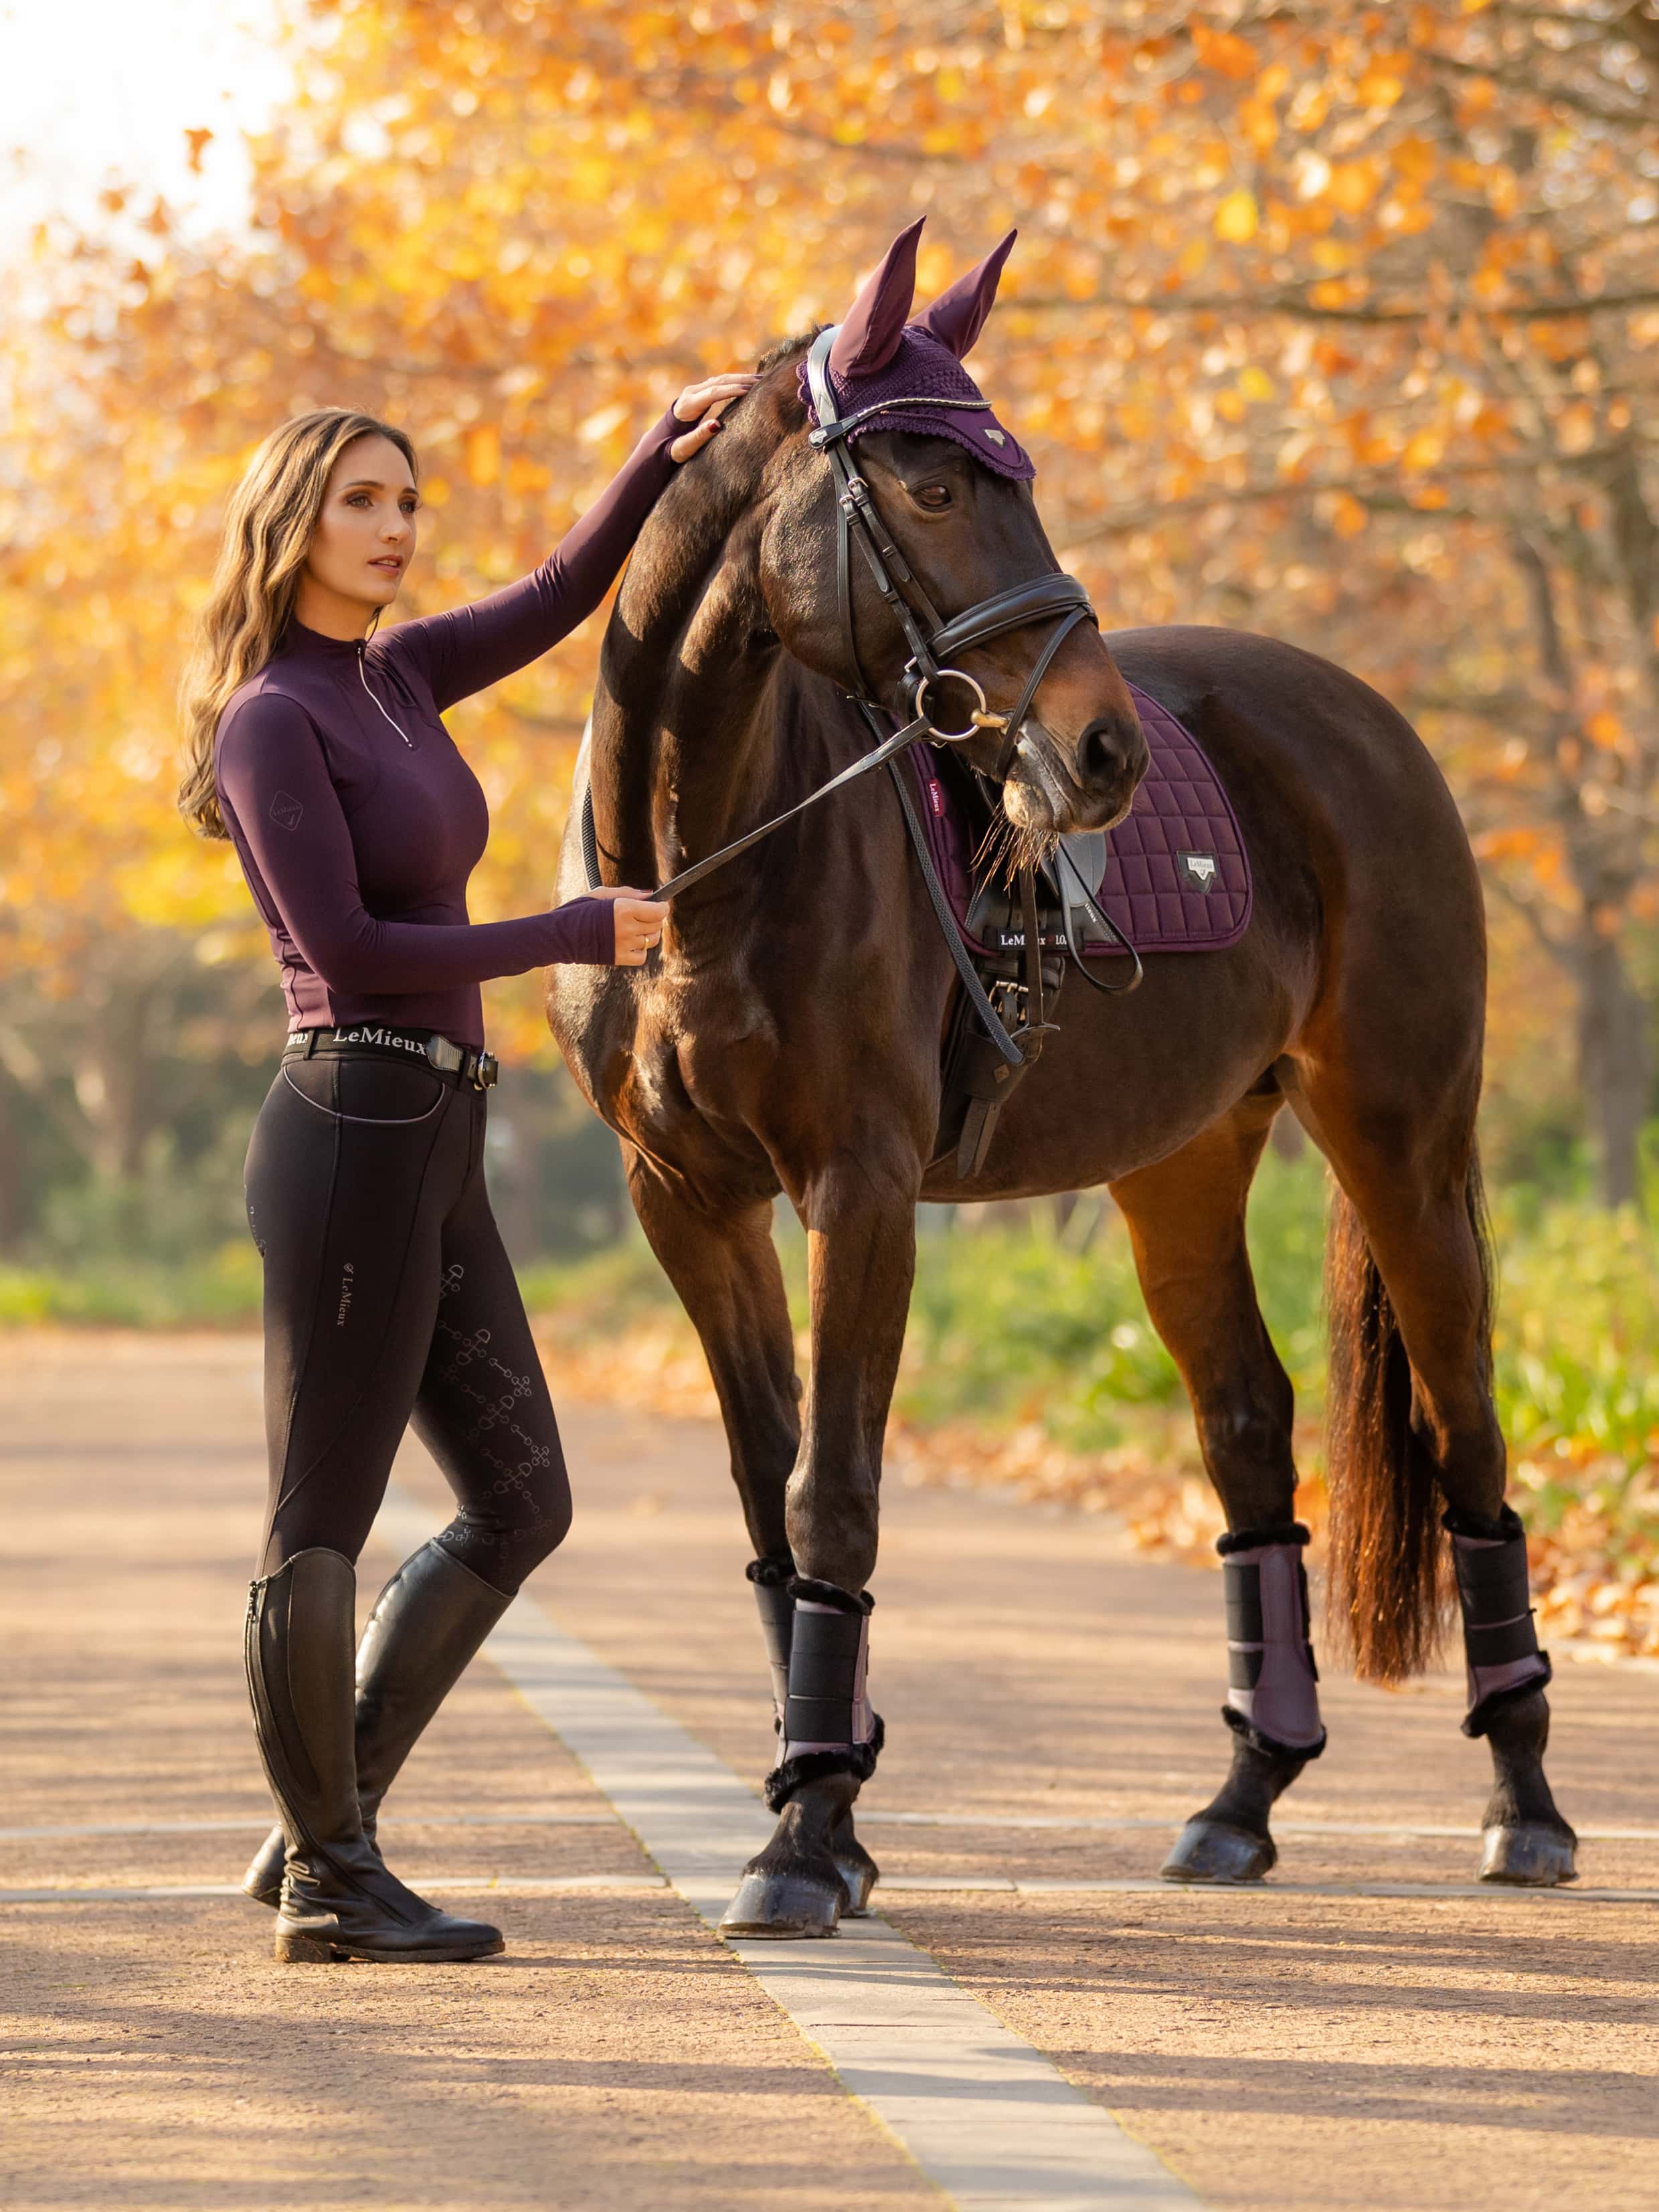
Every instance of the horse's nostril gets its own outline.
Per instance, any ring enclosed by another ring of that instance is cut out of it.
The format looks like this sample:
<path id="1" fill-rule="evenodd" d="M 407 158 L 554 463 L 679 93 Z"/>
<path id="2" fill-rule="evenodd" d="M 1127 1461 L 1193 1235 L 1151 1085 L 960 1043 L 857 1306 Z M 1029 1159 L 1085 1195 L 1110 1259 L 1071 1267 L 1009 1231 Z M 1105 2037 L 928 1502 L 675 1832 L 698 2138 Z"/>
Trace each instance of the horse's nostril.
<path id="1" fill-rule="evenodd" d="M 1117 718 L 1102 717 L 1088 724 L 1077 742 L 1077 758 L 1080 781 L 1086 785 L 1103 781 L 1122 773 L 1131 758 L 1133 748 L 1132 734 Z"/>

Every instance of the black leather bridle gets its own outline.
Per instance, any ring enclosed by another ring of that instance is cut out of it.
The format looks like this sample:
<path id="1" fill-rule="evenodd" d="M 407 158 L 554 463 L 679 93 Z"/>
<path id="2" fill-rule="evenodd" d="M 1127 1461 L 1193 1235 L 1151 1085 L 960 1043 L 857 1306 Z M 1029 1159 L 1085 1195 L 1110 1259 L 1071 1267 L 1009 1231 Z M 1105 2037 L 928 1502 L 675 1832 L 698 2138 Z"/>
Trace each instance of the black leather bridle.
<path id="1" fill-rule="evenodd" d="M 884 524 L 867 483 L 852 461 L 848 444 L 852 432 L 870 420 L 913 409 L 938 412 L 940 402 L 926 397 L 890 398 L 842 418 L 836 416 L 827 364 L 837 331 L 833 326 L 817 334 L 807 357 L 807 381 L 815 423 L 808 441 L 827 455 L 835 475 L 837 492 L 837 597 L 845 653 L 858 683 L 860 704 L 873 705 L 854 634 L 851 585 L 851 544 L 856 542 L 878 592 L 903 631 L 912 655 L 899 680 L 912 716 L 923 717 L 928 690 L 951 681 L 971 690 L 978 705 L 963 730 L 943 731 L 928 717 L 926 735 L 935 744 L 969 742 L 987 728 L 1002 728 L 1006 738 L 993 780 L 1002 781 L 1012 765 L 1022 725 L 1043 677 L 1066 637 L 1083 621 L 1098 622 L 1087 592 L 1078 579 L 1059 570 L 1012 586 L 946 620 L 940 617 Z M 1014 709 L 1006 717 L 992 714 L 977 680 L 950 665 L 951 656 L 1017 629 L 1047 621 L 1056 624 L 1030 672 Z"/>
<path id="2" fill-rule="evenodd" d="M 843 417 L 837 416 L 827 368 L 837 325 L 817 334 L 806 360 L 812 426 L 808 441 L 830 460 L 836 485 L 838 609 L 847 661 L 859 687 L 848 693 L 877 741 L 872 749 L 792 807 L 681 872 L 652 895 L 665 901 L 690 888 L 834 793 L 884 765 L 890 767 L 933 906 L 965 990 L 999 1054 L 1012 1067 L 1033 1063 L 1054 1025 L 1045 1021 L 1042 952 L 1034 874 L 1021 871 L 1019 887 L 1024 935 L 1025 1002 L 1021 1026 L 1011 1036 L 988 998 L 942 890 L 897 757 L 920 741 L 957 746 L 999 728 L 1006 738 L 992 780 L 1006 780 L 1035 695 L 1064 641 L 1080 623 L 1099 619 L 1080 580 L 1060 570 L 1014 585 L 946 619 L 939 614 L 891 534 L 848 451 L 850 433 L 875 416 L 940 407 L 937 398 L 890 398 Z M 884 737 L 877 715 L 894 711 L 872 697 L 854 631 L 850 548 L 855 541 L 881 598 L 902 629 L 912 653 L 898 680 L 909 720 Z M 978 681 L 951 664 L 951 657 L 1012 630 L 1046 622 L 1054 625 L 1028 673 L 1014 708 L 1006 716 L 992 713 Z M 939 729 L 928 706 L 928 692 L 952 683 L 965 686 L 978 702 L 964 728 Z M 589 792 L 584 823 L 584 854 L 590 888 L 599 881 Z M 1133 952 L 1079 878 L 1079 889 L 1108 930 Z M 1066 939 L 1081 963 L 1066 908 Z M 1138 957 L 1133 975 L 1125 989 L 1140 980 Z"/>

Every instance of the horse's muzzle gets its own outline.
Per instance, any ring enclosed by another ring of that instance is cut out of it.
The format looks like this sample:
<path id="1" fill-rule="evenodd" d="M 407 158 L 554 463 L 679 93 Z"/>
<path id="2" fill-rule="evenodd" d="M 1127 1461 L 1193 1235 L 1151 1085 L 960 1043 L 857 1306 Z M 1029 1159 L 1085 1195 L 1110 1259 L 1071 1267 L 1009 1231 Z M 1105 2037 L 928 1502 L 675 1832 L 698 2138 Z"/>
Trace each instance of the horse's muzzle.
<path id="1" fill-rule="evenodd" d="M 1045 836 L 1108 828 L 1127 814 L 1135 790 L 1149 767 L 1150 754 L 1138 720 L 1132 709 L 1095 718 L 1072 743 L 1057 738 L 1033 719 L 1026 721 L 1004 789 L 1004 810 L 1017 827 Z"/>

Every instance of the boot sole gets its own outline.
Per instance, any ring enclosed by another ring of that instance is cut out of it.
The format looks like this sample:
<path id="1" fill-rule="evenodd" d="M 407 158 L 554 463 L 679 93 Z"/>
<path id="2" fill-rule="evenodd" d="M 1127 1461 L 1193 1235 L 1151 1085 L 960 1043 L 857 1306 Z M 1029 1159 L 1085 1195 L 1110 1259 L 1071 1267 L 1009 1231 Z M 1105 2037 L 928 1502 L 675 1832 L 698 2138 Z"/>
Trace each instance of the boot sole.
<path id="1" fill-rule="evenodd" d="M 504 1939 L 498 1936 L 493 1942 L 434 1945 L 419 1949 L 383 1949 L 278 1930 L 274 1939 L 273 1954 L 277 1962 L 291 1964 L 369 1963 L 403 1965 L 465 1962 L 499 1955 L 506 1949 Z"/>

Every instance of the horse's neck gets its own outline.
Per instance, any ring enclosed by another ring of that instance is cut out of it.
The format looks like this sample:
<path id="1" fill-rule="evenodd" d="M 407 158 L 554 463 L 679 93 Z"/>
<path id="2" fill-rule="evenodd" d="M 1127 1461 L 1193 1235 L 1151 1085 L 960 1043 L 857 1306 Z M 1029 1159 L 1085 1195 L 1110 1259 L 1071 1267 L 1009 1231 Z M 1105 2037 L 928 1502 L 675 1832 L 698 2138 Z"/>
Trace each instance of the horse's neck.
<path id="1" fill-rule="evenodd" d="M 607 633 L 600 690 L 595 702 L 591 773 L 598 842 L 622 881 L 653 884 L 738 834 L 779 787 L 779 702 L 793 686 L 780 679 L 780 647 L 757 646 L 757 613 L 744 564 L 725 531 L 715 542 L 672 513 L 642 541 Z"/>

